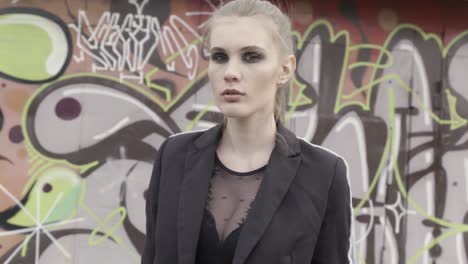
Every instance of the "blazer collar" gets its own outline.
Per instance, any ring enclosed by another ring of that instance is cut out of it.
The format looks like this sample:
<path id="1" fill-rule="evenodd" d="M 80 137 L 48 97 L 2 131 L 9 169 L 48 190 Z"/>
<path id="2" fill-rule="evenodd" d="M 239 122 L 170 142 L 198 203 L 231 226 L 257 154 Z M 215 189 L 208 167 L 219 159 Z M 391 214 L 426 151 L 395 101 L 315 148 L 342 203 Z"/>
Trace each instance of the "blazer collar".
<path id="1" fill-rule="evenodd" d="M 269 159 L 261 185 L 243 226 L 238 240 L 233 262 L 235 264 L 242 264 L 261 238 L 294 179 L 301 159 L 299 142 L 295 135 L 279 123 L 277 123 L 276 143 Z M 195 262 L 197 243 L 208 192 L 209 182 L 213 172 L 216 148 L 222 133 L 223 125 L 222 123 L 200 134 L 189 149 L 186 158 L 184 170 L 184 178 L 181 186 L 178 211 L 178 250 L 179 264 L 191 264 Z"/>
<path id="2" fill-rule="evenodd" d="M 280 121 L 276 123 L 277 128 L 276 141 L 276 145 L 278 146 L 278 150 L 282 155 L 289 156 L 293 156 L 297 155 L 300 151 L 298 138 L 293 133 L 282 125 Z M 194 144 L 198 149 L 202 149 L 213 144 L 217 145 L 221 137 L 222 131 L 223 131 L 224 123 L 220 123 L 215 126 L 204 132 L 195 140 Z"/>

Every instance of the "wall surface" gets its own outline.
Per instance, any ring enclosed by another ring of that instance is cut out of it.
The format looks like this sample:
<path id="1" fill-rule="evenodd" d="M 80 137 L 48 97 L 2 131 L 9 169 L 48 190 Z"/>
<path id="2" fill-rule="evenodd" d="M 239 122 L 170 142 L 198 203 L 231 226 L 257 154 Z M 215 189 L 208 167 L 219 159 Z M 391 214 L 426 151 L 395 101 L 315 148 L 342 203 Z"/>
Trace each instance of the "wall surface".
<path id="1" fill-rule="evenodd" d="M 111 263 L 115 264 L 138 263 L 145 235 L 145 196 L 153 160 L 162 141 L 173 133 L 208 128 L 220 120 L 221 115 L 214 105 L 207 81 L 207 62 L 200 45 L 200 27 L 219 5 L 218 0 L 0 0 L 0 263 Z M 288 92 L 288 123 L 298 136 L 331 149 L 347 159 L 354 206 L 354 255 L 357 264 L 434 263 L 441 264 L 468 263 L 468 2 L 460 0 L 432 1 L 397 1 L 345 0 L 284 1 L 293 19 L 297 48 L 298 68 Z"/>

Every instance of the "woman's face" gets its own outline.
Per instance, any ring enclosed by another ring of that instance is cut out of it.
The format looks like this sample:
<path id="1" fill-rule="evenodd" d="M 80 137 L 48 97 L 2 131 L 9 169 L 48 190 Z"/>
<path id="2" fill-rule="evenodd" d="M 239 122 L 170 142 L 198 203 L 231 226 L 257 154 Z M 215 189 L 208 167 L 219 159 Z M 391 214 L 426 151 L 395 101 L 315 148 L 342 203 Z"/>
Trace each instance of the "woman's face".
<path id="1" fill-rule="evenodd" d="M 274 42 L 273 34 L 274 24 L 266 18 L 260 17 L 223 17 L 216 20 L 212 28 L 209 45 L 210 57 L 208 71 L 209 80 L 214 94 L 215 103 L 224 115 L 229 118 L 246 118 L 255 115 L 259 117 L 266 117 L 273 116 L 274 103 L 277 84 L 282 72 L 279 49 Z"/>

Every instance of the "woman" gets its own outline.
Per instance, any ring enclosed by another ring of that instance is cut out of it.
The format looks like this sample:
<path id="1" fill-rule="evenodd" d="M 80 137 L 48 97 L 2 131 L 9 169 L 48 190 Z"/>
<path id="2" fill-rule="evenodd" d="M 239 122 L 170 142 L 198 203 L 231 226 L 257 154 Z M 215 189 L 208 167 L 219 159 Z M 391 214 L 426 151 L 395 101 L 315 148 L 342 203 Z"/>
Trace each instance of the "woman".
<path id="1" fill-rule="evenodd" d="M 224 122 L 206 131 L 186 133 L 172 136 L 161 145 L 150 183 L 147 202 L 147 231 L 142 264 L 191 264 L 256 263 L 260 264 L 289 263 L 301 264 L 312 263 L 342 264 L 350 262 L 348 257 L 351 219 L 350 193 L 344 160 L 331 152 L 299 139 L 282 125 L 287 80 L 292 77 L 296 64 L 289 20 L 277 7 L 266 1 L 246 0 L 236 0 L 228 3 L 215 12 L 207 24 L 205 43 L 210 55 L 208 73 L 216 104 L 225 117 Z"/>

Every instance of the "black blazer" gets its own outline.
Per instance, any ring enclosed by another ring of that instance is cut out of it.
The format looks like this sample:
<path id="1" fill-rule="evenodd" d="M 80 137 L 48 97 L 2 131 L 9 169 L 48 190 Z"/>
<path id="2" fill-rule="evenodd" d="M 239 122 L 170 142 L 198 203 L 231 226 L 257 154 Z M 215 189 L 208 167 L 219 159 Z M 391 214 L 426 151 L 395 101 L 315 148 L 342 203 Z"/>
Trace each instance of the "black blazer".
<path id="1" fill-rule="evenodd" d="M 349 256 L 351 216 L 350 189 L 347 178 L 347 168 L 343 159 L 331 152 L 298 138 L 279 123 L 277 129 L 276 143 L 267 165 L 264 178 L 241 231 L 233 260 L 233 264 L 326 264 L 342 264 L 351 263 Z M 178 134 L 170 137 L 161 145 L 153 170 L 147 197 L 146 211 L 147 219 L 147 230 L 144 251 L 142 257 L 142 264 L 194 264 L 200 228 L 208 192 L 208 187 L 214 165 L 216 148 L 222 132 L 222 123 L 208 130 Z"/>

